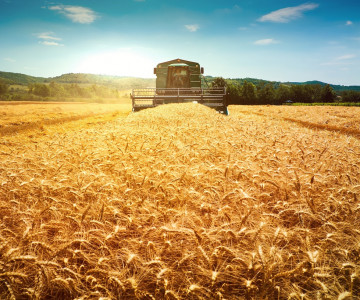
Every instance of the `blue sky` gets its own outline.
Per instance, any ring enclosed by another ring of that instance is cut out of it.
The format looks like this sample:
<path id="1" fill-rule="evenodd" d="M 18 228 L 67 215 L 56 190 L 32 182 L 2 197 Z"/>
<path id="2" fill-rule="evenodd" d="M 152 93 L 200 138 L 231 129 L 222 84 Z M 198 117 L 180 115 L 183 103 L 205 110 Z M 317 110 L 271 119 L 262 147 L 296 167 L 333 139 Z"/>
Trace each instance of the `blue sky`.
<path id="1" fill-rule="evenodd" d="M 225 0 L 221 1 L 189 0 L 64 0 L 60 1 L 28 0 L 0 0 L 0 70 L 44 77 L 57 76 L 65 73 L 78 72 L 125 76 L 153 77 L 153 69 L 157 63 L 176 58 L 198 61 L 205 69 L 206 75 L 240 78 L 248 77 L 281 81 L 296 81 L 319 80 L 335 84 L 360 85 L 360 0 L 323 0 L 307 2 L 300 0 Z"/>

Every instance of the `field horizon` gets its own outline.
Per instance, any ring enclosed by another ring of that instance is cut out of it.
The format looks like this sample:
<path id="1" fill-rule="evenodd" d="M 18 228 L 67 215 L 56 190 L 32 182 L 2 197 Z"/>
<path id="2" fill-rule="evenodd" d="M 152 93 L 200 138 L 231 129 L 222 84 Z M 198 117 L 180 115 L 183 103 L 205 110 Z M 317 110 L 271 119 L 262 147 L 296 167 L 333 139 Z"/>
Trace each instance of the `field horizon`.
<path id="1" fill-rule="evenodd" d="M 10 84 L 19 84 L 24 85 L 34 83 L 49 83 L 52 81 L 58 83 L 96 84 L 101 84 L 107 86 L 115 87 L 121 89 L 155 87 L 155 78 L 130 76 L 122 76 L 88 73 L 66 73 L 58 76 L 50 77 L 41 77 L 11 72 L 0 71 L 0 79 L 1 79 Z M 360 91 L 360 85 L 345 85 L 330 83 L 312 79 L 303 82 L 289 81 L 283 81 L 269 80 L 254 78 L 244 78 L 235 77 L 226 79 L 233 80 L 242 83 L 246 80 L 255 84 L 266 84 L 268 83 L 298 85 L 313 85 L 318 84 L 323 86 L 328 84 L 336 91 L 344 91 L 349 90 L 356 91 Z M 222 75 L 214 76 L 208 75 L 204 77 L 210 82 L 217 77 Z"/>

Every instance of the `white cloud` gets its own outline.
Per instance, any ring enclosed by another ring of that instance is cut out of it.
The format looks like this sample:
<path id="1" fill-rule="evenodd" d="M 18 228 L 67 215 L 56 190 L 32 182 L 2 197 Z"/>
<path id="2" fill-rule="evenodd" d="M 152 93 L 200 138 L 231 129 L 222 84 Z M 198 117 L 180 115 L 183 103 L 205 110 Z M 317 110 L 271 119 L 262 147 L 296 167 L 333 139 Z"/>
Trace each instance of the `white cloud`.
<path id="1" fill-rule="evenodd" d="M 225 8 L 216 10 L 217 13 L 225 14 L 229 14 L 235 12 L 241 11 L 241 7 L 238 5 L 234 5 L 233 7 L 229 8 Z"/>
<path id="2" fill-rule="evenodd" d="M 47 40 L 56 40 L 60 41 L 62 39 L 54 36 L 53 37 L 53 32 L 43 32 L 45 33 L 40 33 L 36 36 L 40 39 Z"/>
<path id="3" fill-rule="evenodd" d="M 356 55 L 352 54 L 346 54 L 348 55 L 344 55 L 336 58 L 338 60 L 346 60 L 351 59 L 356 57 Z"/>
<path id="4" fill-rule="evenodd" d="M 54 36 L 54 33 L 52 32 L 44 32 L 42 33 L 36 34 L 39 40 L 40 40 L 39 43 L 40 44 L 47 46 L 65 46 L 57 41 L 63 40 L 61 38 Z"/>
<path id="5" fill-rule="evenodd" d="M 291 21 L 292 20 L 302 17 L 303 13 L 303 12 L 311 10 L 313 10 L 319 6 L 318 4 L 314 3 L 306 3 L 308 4 L 304 4 L 297 6 L 293 7 L 289 7 L 277 10 L 265 15 L 258 19 L 258 21 L 263 22 L 268 22 L 287 23 Z"/>
<path id="6" fill-rule="evenodd" d="M 47 46 L 64 46 L 64 45 L 57 42 L 51 41 L 39 41 L 40 44 Z"/>
<path id="7" fill-rule="evenodd" d="M 354 63 L 350 60 L 357 57 L 355 54 L 347 54 L 335 58 L 331 61 L 323 63 L 320 65 L 331 66 L 338 66 L 351 65 Z"/>
<path id="8" fill-rule="evenodd" d="M 346 24 L 348 26 L 353 25 L 353 22 L 351 21 L 347 21 Z"/>
<path id="9" fill-rule="evenodd" d="M 62 10 L 62 7 L 58 5 L 54 6 L 49 7 L 50 10 Z"/>
<path id="10" fill-rule="evenodd" d="M 16 60 L 8 57 L 7 57 L 3 59 L 6 61 L 9 62 L 16 62 Z"/>
<path id="11" fill-rule="evenodd" d="M 195 24 L 188 24 L 190 25 L 185 25 L 186 29 L 190 31 L 191 32 L 195 32 L 200 28 L 199 25 Z"/>
<path id="12" fill-rule="evenodd" d="M 258 40 L 253 43 L 256 45 L 264 46 L 266 45 L 275 44 L 279 43 L 279 42 L 273 39 L 260 39 L 262 40 Z"/>
<path id="13" fill-rule="evenodd" d="M 47 7 L 51 10 L 59 11 L 59 12 L 63 14 L 68 18 L 75 23 L 88 24 L 94 22 L 97 17 L 96 13 L 92 10 L 90 8 L 82 7 L 83 6 L 55 5 L 57 6 L 53 6 Z"/>

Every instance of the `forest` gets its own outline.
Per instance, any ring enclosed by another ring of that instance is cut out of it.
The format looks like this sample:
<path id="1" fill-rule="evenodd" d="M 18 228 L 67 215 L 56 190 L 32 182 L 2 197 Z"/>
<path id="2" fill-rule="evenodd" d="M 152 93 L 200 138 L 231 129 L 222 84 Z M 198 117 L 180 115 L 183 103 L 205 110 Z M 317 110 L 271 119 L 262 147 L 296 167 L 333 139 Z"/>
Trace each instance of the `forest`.
<path id="1" fill-rule="evenodd" d="M 4 72 L 0 72 L 0 100 L 11 101 L 29 100 L 44 101 L 69 101 L 83 99 L 99 101 L 110 98 L 117 98 L 120 90 L 129 90 L 134 88 L 155 87 L 155 79 L 134 78 L 87 74 L 66 74 L 56 77 L 51 78 L 33 77 L 23 74 Z M 311 81 L 303 83 L 295 82 L 288 82 L 284 83 L 251 78 L 239 79 L 225 79 L 221 77 L 217 77 L 205 76 L 203 88 L 214 87 L 222 87 L 226 86 L 228 95 L 228 104 L 237 105 L 260 105 L 267 104 L 276 105 L 298 103 L 308 104 L 313 103 L 360 103 L 360 86 L 348 86 L 332 85 L 317 81 Z"/>
<path id="2" fill-rule="evenodd" d="M 26 86 L 18 85 L 8 85 L 0 80 L 0 100 L 15 101 L 27 101 L 25 100 L 34 101 L 68 101 L 82 99 L 96 100 L 94 102 L 102 102 L 103 99 L 114 98 L 119 98 L 119 91 L 116 89 L 102 85 L 90 84 L 86 85 L 73 83 L 69 84 L 60 84 L 53 81 L 48 84 L 46 83 L 31 83 Z"/>
<path id="3" fill-rule="evenodd" d="M 246 80 L 242 81 L 229 79 L 225 79 L 221 77 L 216 77 L 211 83 L 211 87 L 227 87 L 228 99 L 228 104 L 239 105 L 258 105 L 267 104 L 278 105 L 286 103 L 332 103 L 336 102 L 343 103 L 356 103 L 360 102 L 360 91 L 351 90 L 335 91 L 331 85 L 327 84 L 294 84 L 288 83 L 280 84 L 276 82 L 272 82 L 260 81 L 255 84 L 252 82 Z"/>

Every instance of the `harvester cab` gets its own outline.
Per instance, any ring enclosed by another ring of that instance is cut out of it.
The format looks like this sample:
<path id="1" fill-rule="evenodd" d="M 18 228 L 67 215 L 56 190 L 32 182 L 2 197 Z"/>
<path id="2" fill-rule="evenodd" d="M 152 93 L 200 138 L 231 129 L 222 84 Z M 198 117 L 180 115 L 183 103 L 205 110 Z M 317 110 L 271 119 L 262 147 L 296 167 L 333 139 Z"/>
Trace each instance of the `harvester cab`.
<path id="1" fill-rule="evenodd" d="M 215 109 L 221 113 L 228 114 L 226 99 L 226 88 L 203 88 L 202 83 L 202 76 L 204 69 L 196 62 L 179 59 L 175 59 L 167 62 L 159 63 L 154 70 L 154 74 L 156 74 L 156 88 L 134 89 L 131 94 L 133 111 L 138 111 L 142 109 L 148 108 L 170 103 L 177 103 L 196 102 Z"/>
<path id="2" fill-rule="evenodd" d="M 185 64 L 170 64 L 168 68 L 167 80 L 166 87 L 169 88 L 190 88 L 190 73 L 189 66 Z"/>

